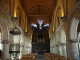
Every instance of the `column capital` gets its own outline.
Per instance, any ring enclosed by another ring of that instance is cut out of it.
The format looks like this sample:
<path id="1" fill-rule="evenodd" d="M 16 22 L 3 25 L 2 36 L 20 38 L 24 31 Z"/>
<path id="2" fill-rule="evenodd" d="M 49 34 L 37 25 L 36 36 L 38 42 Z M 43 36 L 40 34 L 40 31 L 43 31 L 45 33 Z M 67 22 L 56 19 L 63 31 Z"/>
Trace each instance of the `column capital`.
<path id="1" fill-rule="evenodd" d="M 7 40 L 2 40 L 1 43 L 4 44 L 9 44 L 9 41 Z"/>
<path id="2" fill-rule="evenodd" d="M 77 39 L 70 39 L 69 42 L 74 43 L 78 42 L 77 41 Z"/>

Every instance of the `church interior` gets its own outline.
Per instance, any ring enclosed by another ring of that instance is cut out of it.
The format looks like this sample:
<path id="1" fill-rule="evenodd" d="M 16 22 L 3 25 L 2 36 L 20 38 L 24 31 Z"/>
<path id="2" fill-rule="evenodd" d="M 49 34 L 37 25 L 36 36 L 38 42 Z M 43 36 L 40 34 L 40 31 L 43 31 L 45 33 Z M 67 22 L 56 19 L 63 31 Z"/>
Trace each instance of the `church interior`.
<path id="1" fill-rule="evenodd" d="M 0 60 L 80 60 L 80 31 L 80 0 L 0 0 Z"/>

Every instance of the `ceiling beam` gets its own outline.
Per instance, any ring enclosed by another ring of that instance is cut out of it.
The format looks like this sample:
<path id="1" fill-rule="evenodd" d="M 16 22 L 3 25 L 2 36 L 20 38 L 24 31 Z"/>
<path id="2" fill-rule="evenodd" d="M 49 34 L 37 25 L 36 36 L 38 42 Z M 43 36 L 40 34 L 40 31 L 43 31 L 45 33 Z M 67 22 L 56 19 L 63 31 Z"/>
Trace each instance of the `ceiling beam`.
<path id="1" fill-rule="evenodd" d="M 26 15 L 29 16 L 52 16 L 54 15 L 49 15 L 46 14 L 42 15 Z"/>

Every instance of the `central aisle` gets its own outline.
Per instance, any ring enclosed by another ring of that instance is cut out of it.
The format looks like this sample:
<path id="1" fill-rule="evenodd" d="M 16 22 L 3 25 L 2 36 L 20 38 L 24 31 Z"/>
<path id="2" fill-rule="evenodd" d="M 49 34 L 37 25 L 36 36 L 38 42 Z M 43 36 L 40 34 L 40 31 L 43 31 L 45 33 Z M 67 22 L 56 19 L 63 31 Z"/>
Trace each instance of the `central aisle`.
<path id="1" fill-rule="evenodd" d="M 46 60 L 44 55 L 37 55 L 36 59 L 34 60 Z"/>

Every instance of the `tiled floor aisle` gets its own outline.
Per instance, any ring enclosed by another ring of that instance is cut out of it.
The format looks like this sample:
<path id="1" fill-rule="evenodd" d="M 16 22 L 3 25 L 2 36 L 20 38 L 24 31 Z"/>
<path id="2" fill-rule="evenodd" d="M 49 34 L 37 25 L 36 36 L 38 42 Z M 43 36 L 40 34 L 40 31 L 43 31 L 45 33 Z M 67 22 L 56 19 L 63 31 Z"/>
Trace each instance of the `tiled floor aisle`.
<path id="1" fill-rule="evenodd" d="M 36 58 L 36 60 L 46 60 L 44 55 L 38 55 Z"/>

